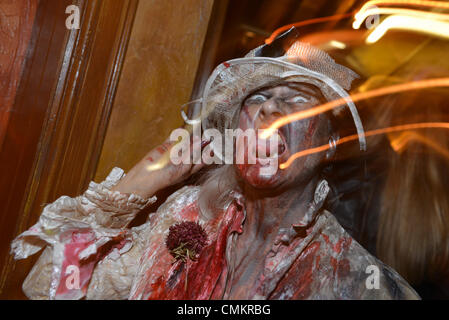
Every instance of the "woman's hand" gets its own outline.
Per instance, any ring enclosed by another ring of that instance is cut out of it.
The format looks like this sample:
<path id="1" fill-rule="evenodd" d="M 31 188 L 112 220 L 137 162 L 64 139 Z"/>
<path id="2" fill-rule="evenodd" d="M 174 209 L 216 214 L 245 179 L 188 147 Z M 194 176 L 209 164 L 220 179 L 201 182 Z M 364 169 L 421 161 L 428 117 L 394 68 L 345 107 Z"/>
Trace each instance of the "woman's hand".
<path id="1" fill-rule="evenodd" d="M 118 191 L 122 193 L 133 193 L 143 197 L 147 198 L 153 195 L 158 191 L 162 189 L 180 182 L 186 179 L 194 173 L 198 171 L 206 165 L 202 164 L 193 164 L 192 161 L 188 161 L 187 164 L 182 163 L 178 165 L 173 164 L 170 158 L 170 151 L 173 146 L 179 142 L 175 141 L 169 141 L 168 139 L 145 155 L 145 157 L 136 164 L 117 185 L 113 186 L 112 191 Z M 196 136 L 190 137 L 190 153 L 192 153 L 194 140 L 198 144 Z M 202 141 L 201 148 L 203 148 L 210 142 Z"/>

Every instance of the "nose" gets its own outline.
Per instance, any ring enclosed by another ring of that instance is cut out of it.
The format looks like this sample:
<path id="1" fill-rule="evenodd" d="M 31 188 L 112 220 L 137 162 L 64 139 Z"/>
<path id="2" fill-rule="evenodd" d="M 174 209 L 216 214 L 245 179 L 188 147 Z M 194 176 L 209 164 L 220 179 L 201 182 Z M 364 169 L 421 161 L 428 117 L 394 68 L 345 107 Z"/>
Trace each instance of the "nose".
<path id="1" fill-rule="evenodd" d="M 279 100 L 275 98 L 270 98 L 262 104 L 260 112 L 260 116 L 265 119 L 268 118 L 280 117 L 283 116 L 280 105 L 281 104 Z"/>

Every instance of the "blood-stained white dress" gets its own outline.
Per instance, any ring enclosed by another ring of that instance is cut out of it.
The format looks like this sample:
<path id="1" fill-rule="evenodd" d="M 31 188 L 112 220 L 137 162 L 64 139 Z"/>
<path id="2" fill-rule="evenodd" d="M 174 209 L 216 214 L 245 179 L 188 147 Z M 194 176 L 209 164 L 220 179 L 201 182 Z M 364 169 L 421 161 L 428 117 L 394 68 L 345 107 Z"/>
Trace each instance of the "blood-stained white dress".
<path id="1" fill-rule="evenodd" d="M 206 220 L 199 214 L 198 199 L 202 186 L 186 186 L 174 193 L 150 216 L 145 224 L 132 228 L 126 228 L 140 210 L 157 201 L 155 197 L 145 199 L 133 194 L 125 194 L 109 190 L 125 175 L 122 169 L 114 168 L 103 183 L 91 182 L 85 193 L 75 198 L 63 196 L 45 207 L 37 224 L 16 238 L 11 245 L 16 259 L 23 259 L 45 248 L 42 254 L 23 284 L 23 290 L 30 299 L 174 299 L 396 299 L 420 299 L 416 293 L 400 275 L 370 254 L 343 229 L 332 214 L 321 208 L 328 190 L 327 182 L 323 180 L 317 186 L 315 197 L 303 219 L 289 228 L 281 229 L 256 276 L 258 280 L 241 290 L 232 290 L 232 280 L 235 276 L 235 243 L 241 233 L 245 232 L 245 203 L 243 194 L 232 193 L 233 199 L 225 210 L 213 219 Z M 198 222 L 208 234 L 208 242 L 201 252 L 197 260 L 175 261 L 164 243 L 171 225 L 185 221 Z M 230 292 L 239 292 L 237 297 Z"/>

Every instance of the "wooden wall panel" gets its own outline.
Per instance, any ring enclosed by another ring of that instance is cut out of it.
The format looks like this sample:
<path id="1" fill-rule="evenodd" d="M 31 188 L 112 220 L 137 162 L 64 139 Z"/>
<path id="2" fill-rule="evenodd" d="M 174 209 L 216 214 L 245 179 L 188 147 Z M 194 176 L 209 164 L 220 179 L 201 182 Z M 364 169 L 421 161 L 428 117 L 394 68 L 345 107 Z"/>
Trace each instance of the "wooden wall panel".
<path id="1" fill-rule="evenodd" d="M 62 195 L 77 196 L 85 190 L 89 181 L 93 180 L 101 152 L 101 160 L 97 180 L 101 180 L 111 167 L 117 165 L 127 169 L 154 145 L 166 137 L 173 127 L 182 123 L 178 107 L 188 100 L 191 93 L 212 6 L 213 0 L 158 1 L 114 0 L 39 0 L 29 47 L 0 154 L 0 299 L 24 299 L 21 284 L 37 257 L 15 262 L 9 252 L 11 240 L 36 222 L 45 204 L 52 202 Z M 67 30 L 65 26 L 65 7 L 73 4 L 78 5 L 81 12 L 81 30 Z M 128 43 L 132 32 L 131 44 L 128 51 Z"/>
<path id="2" fill-rule="evenodd" d="M 25 66 L 0 153 L 0 259 L 1 274 L 0 281 L 0 298 L 24 298 L 20 285 L 33 263 L 33 259 L 16 262 L 9 253 L 10 243 L 13 238 L 36 222 L 45 204 L 52 202 L 62 195 L 76 196 L 83 192 L 93 178 L 103 141 L 137 6 L 138 0 L 105 1 L 101 0 L 40 0 L 38 6 Z M 65 25 L 67 5 L 78 4 L 81 14 L 81 28 L 77 30 L 68 30 Z"/>
<path id="3" fill-rule="evenodd" d="M 26 51 L 30 40 L 32 28 L 36 12 L 38 0 L 0 0 L 0 149 L 2 144 L 9 118 L 9 116 L 19 82 L 24 63 Z"/>
<path id="4" fill-rule="evenodd" d="M 118 166 L 127 171 L 152 148 L 163 141 L 173 129 L 181 125 L 180 106 L 188 101 L 192 90 L 214 0 L 170 0 L 164 1 L 146 0 L 140 2 L 138 8 L 125 62 L 97 171 L 95 180 L 102 181 L 114 166 Z"/>

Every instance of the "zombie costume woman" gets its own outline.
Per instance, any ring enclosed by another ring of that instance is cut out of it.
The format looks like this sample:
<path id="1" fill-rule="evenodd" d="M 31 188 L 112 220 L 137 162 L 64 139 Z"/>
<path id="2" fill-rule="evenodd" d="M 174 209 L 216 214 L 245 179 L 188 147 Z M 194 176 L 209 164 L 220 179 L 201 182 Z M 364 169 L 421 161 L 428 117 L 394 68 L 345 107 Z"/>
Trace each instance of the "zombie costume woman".
<path id="1" fill-rule="evenodd" d="M 91 182 L 87 191 L 81 196 L 74 198 L 63 196 L 45 207 L 38 223 L 14 240 L 12 247 L 16 259 L 23 259 L 46 247 L 40 258 L 24 282 L 23 289 L 30 299 L 191 299 L 417 299 L 417 294 L 396 272 L 368 253 L 341 227 L 333 215 L 322 207 L 330 190 L 328 183 L 319 173 L 323 159 L 331 157 L 336 138 L 327 115 L 321 114 L 286 126 L 279 134 L 279 159 L 285 160 L 296 151 L 313 146 L 324 139 L 332 144 L 328 152 L 303 157 L 288 168 L 269 177 L 260 174 L 261 164 L 223 166 L 200 186 L 185 186 L 170 196 L 143 225 L 128 229 L 128 225 L 138 212 L 157 200 L 153 197 L 143 197 L 133 193 L 120 192 L 114 189 L 126 176 L 121 168 L 114 168 L 103 183 Z M 336 114 L 347 107 L 354 121 L 361 149 L 366 148 L 362 125 L 355 107 L 345 91 L 356 76 L 351 70 L 337 64 L 325 52 L 295 41 L 285 53 L 265 45 L 252 51 L 245 58 L 228 61 L 218 66 L 208 81 L 201 101 L 203 126 L 223 132 L 230 128 L 263 128 L 279 117 L 288 115 L 290 107 L 303 110 L 323 101 L 345 98 L 346 105 L 332 112 Z M 211 147 L 217 157 L 223 156 L 213 142 Z"/>

